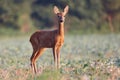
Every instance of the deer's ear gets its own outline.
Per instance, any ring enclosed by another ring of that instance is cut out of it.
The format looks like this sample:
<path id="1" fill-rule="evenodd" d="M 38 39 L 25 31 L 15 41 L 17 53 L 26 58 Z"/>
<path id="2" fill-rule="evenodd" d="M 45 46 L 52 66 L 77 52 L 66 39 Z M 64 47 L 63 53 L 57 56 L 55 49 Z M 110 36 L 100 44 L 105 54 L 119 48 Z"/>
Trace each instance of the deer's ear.
<path id="1" fill-rule="evenodd" d="M 64 9 L 64 14 L 65 16 L 68 12 L 69 8 L 68 4 Z"/>
<path id="2" fill-rule="evenodd" d="M 58 8 L 56 7 L 58 6 L 54 6 L 54 13 L 56 14 L 60 12 Z"/>

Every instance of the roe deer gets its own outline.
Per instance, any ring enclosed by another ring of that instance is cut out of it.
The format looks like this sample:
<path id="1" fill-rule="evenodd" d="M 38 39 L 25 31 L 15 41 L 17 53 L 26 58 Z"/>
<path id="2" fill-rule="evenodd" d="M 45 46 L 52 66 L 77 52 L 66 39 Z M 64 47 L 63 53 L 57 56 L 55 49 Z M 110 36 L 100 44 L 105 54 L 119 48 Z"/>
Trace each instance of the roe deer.
<path id="1" fill-rule="evenodd" d="M 31 61 L 31 66 L 33 70 L 36 74 L 37 70 L 36 65 L 36 59 L 38 59 L 39 55 L 40 57 L 45 48 L 51 48 L 53 49 L 54 63 L 56 68 L 59 68 L 60 66 L 60 49 L 64 42 L 64 26 L 65 16 L 67 13 L 69 8 L 68 5 L 64 8 L 64 11 L 62 12 L 60 12 L 58 8 L 55 6 L 54 5 L 54 10 L 53 8 L 55 14 L 57 15 L 58 19 L 58 29 L 50 31 L 40 31 L 40 30 L 35 32 L 35 34 L 34 32 L 30 38 L 30 41 L 32 45 L 33 49 L 33 53 L 30 59 Z"/>

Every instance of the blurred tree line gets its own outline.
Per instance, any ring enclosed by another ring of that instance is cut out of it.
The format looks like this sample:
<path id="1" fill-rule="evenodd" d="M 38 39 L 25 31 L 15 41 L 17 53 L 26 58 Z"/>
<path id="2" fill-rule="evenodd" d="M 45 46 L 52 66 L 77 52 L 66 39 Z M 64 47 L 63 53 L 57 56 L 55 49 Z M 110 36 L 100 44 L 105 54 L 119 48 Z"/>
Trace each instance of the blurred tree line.
<path id="1" fill-rule="evenodd" d="M 55 5 L 62 9 L 67 5 L 69 5 L 70 9 L 68 14 L 67 17 L 66 22 L 65 26 L 66 25 L 65 29 L 71 31 L 71 32 L 84 31 L 101 31 L 106 32 L 104 31 L 119 32 L 120 30 L 120 0 L 74 0 L 76 1 L 72 0 L 0 0 L 0 28 L 10 28 L 24 32 L 26 32 L 35 27 L 38 28 L 46 28 L 53 27 L 55 22 L 54 18 L 53 7 Z"/>

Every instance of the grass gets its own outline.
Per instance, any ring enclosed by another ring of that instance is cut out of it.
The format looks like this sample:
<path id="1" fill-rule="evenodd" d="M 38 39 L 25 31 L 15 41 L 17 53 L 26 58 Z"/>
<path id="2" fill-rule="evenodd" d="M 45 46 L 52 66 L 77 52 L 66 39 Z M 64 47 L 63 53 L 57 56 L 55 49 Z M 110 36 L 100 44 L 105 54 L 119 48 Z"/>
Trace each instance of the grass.
<path id="1" fill-rule="evenodd" d="M 65 37 L 65 43 L 61 50 L 61 67 L 57 72 L 53 67 L 53 58 L 52 51 L 51 49 L 47 49 L 44 53 L 38 60 L 37 62 L 38 70 L 39 71 L 37 75 L 35 77 L 32 73 L 30 69 L 30 57 L 32 54 L 32 48 L 30 43 L 29 42 L 29 37 L 22 37 L 8 38 L 10 37 L 0 39 L 0 80 L 119 80 L 120 78 L 120 44 L 120 35 L 118 34 L 110 34 L 108 35 L 76 35 L 72 36 L 68 35 Z"/>

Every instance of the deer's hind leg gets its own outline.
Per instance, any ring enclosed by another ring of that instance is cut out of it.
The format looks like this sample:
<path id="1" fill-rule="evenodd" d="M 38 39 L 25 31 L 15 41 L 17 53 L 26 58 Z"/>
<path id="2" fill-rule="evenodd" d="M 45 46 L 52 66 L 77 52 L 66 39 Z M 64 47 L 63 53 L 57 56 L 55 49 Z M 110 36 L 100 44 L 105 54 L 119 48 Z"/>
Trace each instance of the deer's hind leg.
<path id="1" fill-rule="evenodd" d="M 33 49 L 33 53 L 30 59 L 31 63 L 31 67 L 33 72 L 35 72 L 35 56 L 38 52 L 38 50 L 37 49 Z"/>
<path id="2" fill-rule="evenodd" d="M 33 61 L 34 67 L 34 72 L 37 73 L 37 69 L 36 64 L 37 59 L 41 56 L 43 51 L 44 51 L 45 48 L 40 48 L 37 52 L 34 57 L 34 63 Z"/>
<path id="3" fill-rule="evenodd" d="M 39 50 L 38 49 L 37 43 L 36 45 L 35 42 L 32 41 L 31 44 L 32 44 L 33 52 L 31 58 L 30 57 L 32 71 L 35 72 L 35 57 Z"/>

